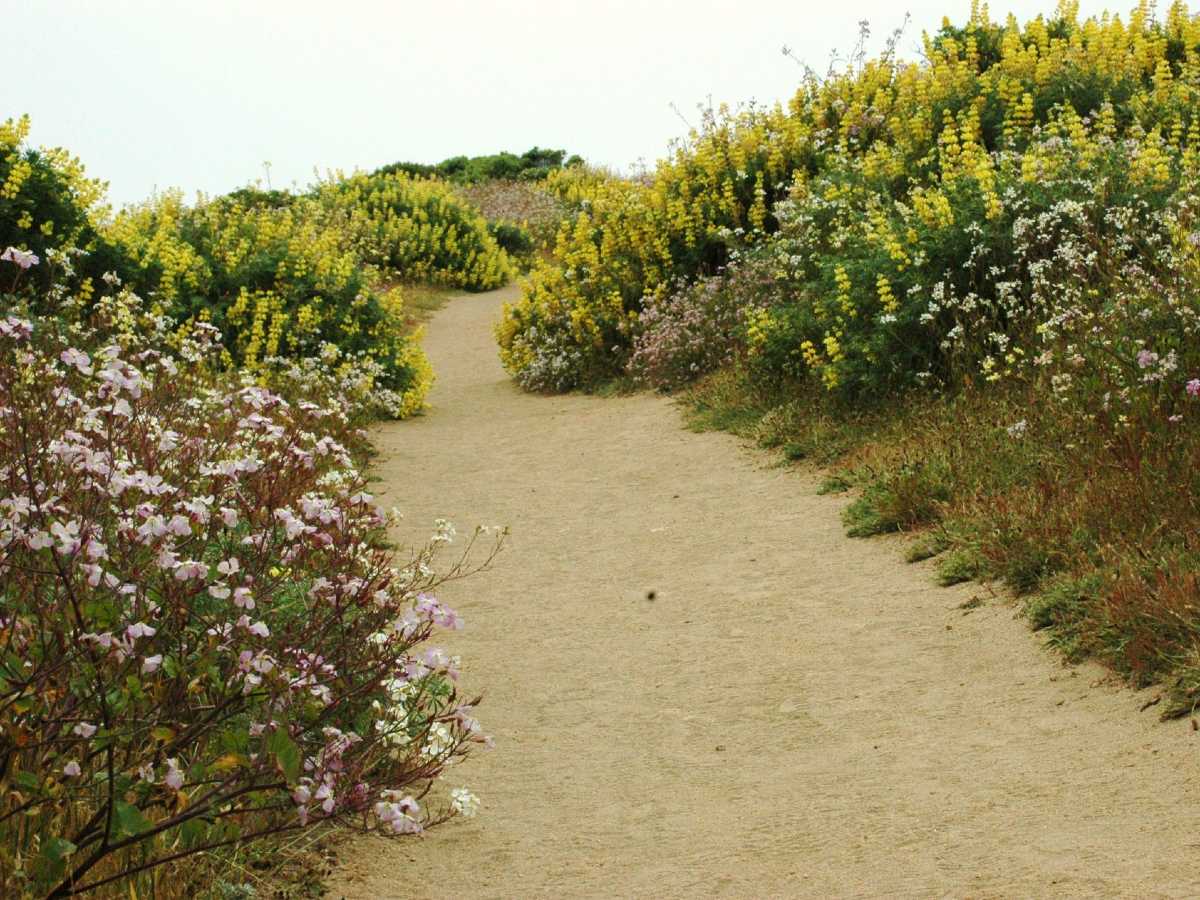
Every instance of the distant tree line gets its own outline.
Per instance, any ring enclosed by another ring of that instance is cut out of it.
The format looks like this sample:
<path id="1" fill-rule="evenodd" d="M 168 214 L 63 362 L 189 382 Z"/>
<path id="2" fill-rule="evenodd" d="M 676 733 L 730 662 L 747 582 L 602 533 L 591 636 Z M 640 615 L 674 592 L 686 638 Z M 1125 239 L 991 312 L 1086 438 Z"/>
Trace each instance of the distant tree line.
<path id="1" fill-rule="evenodd" d="M 508 152 L 501 152 L 490 155 L 469 157 L 464 155 L 454 156 L 435 164 L 397 162 L 378 168 L 374 174 L 389 174 L 401 172 L 416 176 L 441 178 L 459 183 L 472 184 L 493 180 L 542 180 L 552 170 L 583 163 L 582 158 L 577 155 L 567 156 L 566 151 L 561 149 L 544 149 L 536 146 L 519 155 Z"/>

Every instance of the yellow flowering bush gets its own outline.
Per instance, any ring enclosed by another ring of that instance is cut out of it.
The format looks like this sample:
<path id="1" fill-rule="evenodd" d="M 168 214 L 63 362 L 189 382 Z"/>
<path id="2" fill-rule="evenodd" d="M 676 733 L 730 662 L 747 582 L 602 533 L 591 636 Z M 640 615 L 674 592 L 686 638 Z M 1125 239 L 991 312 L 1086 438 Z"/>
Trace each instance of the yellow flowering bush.
<path id="1" fill-rule="evenodd" d="M 427 281 L 474 291 L 493 289 L 507 282 L 513 274 L 509 258 L 496 241 L 479 211 L 462 199 L 448 182 L 414 177 L 398 171 L 334 178 L 317 187 L 317 199 L 343 222 L 363 260 L 390 270 L 409 281 Z"/>
<path id="2" fill-rule="evenodd" d="M 773 277 L 740 297 L 741 333 L 726 341 L 737 356 L 727 372 L 697 388 L 693 397 L 700 422 L 755 422 L 754 435 L 794 459 L 842 460 L 829 489 L 861 488 L 844 513 L 851 536 L 927 528 L 910 558 L 937 556 L 939 581 L 996 580 L 1026 598 L 1029 617 L 1071 660 L 1093 654 L 1141 686 L 1162 682 L 1164 715 L 1191 715 L 1200 700 L 1200 539 L 1200 341 L 1200 18 L 1178 1 L 1158 15 L 1144 2 L 1129 15 L 1080 20 L 1076 3 L 1063 2 L 1051 18 L 994 23 L 979 6 L 962 27 L 948 23 L 926 39 L 920 63 L 856 59 L 851 71 L 805 85 L 791 111 L 811 148 L 787 198 L 773 205 L 775 230 L 749 249 L 730 244 L 733 261 L 721 284 L 767 268 Z M 654 370 L 680 374 L 691 359 L 702 372 L 717 340 L 693 325 L 695 304 L 642 302 L 646 309 L 634 333 L 635 349 L 656 335 L 702 334 L 704 341 L 657 341 Z M 701 276 L 689 293 L 714 280 Z"/>
<path id="3" fill-rule="evenodd" d="M 978 7 L 965 28 L 946 26 L 926 42 L 927 64 L 894 67 L 886 88 L 873 94 L 874 113 L 863 112 L 875 133 L 864 146 L 840 120 L 838 150 L 775 210 L 783 227 L 770 245 L 780 271 L 799 288 L 791 302 L 775 306 L 749 343 L 757 375 L 777 379 L 815 375 L 828 388 L 854 393 L 922 383 L 957 383 L 964 378 L 1000 379 L 1036 355 L 1045 334 L 1039 326 L 1067 313 L 1086 287 L 1104 283 L 1122 265 L 1169 266 L 1156 249 L 1166 243 L 1174 219 L 1194 194 L 1200 124 L 1195 108 L 1200 96 L 1200 24 L 1179 2 L 1158 22 L 1144 3 L 1125 25 L 1117 16 L 1078 22 L 1075 3 L 1062 3 L 1055 19 L 997 25 Z M 867 64 L 859 80 L 839 79 L 851 110 L 855 87 L 876 68 Z"/>
<path id="4" fill-rule="evenodd" d="M 809 152 L 795 118 L 779 106 L 770 109 L 712 110 L 705 115 L 704 124 L 659 164 L 652 177 L 628 180 L 600 171 L 573 167 L 550 175 L 546 187 L 578 213 L 560 227 L 552 259 L 536 266 L 527 279 L 522 299 L 508 308 L 497 332 L 503 363 L 528 388 L 570 389 L 618 373 L 626 362 L 639 312 L 647 298 L 664 296 L 672 279 L 714 271 L 728 261 L 731 247 L 760 239 L 777 227 L 771 206 L 786 194 Z"/>
<path id="5" fill-rule="evenodd" d="M 348 188 L 322 185 L 308 195 L 249 189 L 187 205 L 179 191 L 168 191 L 113 215 L 105 200 L 105 184 L 86 177 L 82 164 L 62 150 L 28 147 L 28 117 L 0 124 L 0 247 L 34 261 L 27 274 L 44 288 L 34 295 L 47 315 L 76 316 L 98 296 L 101 278 L 128 286 L 146 298 L 149 314 L 170 320 L 176 343 L 183 342 L 199 323 L 215 325 L 223 334 L 223 364 L 248 370 L 265 383 L 294 375 L 296 366 L 311 375 L 334 380 L 351 400 L 382 414 L 401 417 L 420 411 L 433 376 L 405 313 L 401 288 L 374 287 L 397 276 L 455 281 L 464 286 L 491 286 L 508 275 L 507 260 L 487 235 L 481 218 L 440 186 L 422 182 L 407 196 L 424 198 L 420 214 L 402 222 L 370 205 L 352 207 Z M 388 237 L 409 246 L 390 250 L 390 262 L 409 260 L 407 268 L 380 273 L 363 256 L 364 249 L 383 248 Z"/>
<path id="6" fill-rule="evenodd" d="M 156 309 L 178 323 L 181 338 L 198 322 L 212 323 L 223 332 L 228 362 L 265 375 L 283 365 L 282 360 L 312 358 L 361 395 L 373 395 L 386 414 L 402 417 L 419 410 L 432 379 L 428 365 L 404 320 L 401 289 L 378 290 L 372 287 L 344 213 L 332 214 L 321 198 L 241 192 L 185 207 L 179 194 L 170 192 L 118 213 L 106 233 L 132 257 Z"/>
<path id="7" fill-rule="evenodd" d="M 26 142 L 30 127 L 29 116 L 0 122 L 0 251 L 10 247 L 33 254 L 40 260 L 57 264 L 33 268 L 29 276 L 48 289 L 57 274 L 56 288 L 61 291 L 67 286 L 90 294 L 95 288 L 95 279 L 105 271 L 120 268 L 124 262 L 122 253 L 97 231 L 96 224 L 108 214 L 104 202 L 105 184 L 88 178 L 80 161 L 61 148 L 31 148 Z M 73 252 L 70 261 L 63 258 L 66 248 L 84 252 Z"/>
<path id="8" fill-rule="evenodd" d="M 935 35 L 925 35 L 921 62 L 900 62 L 890 52 L 825 79 L 808 76 L 786 107 L 716 110 L 645 179 L 626 183 L 608 177 L 564 182 L 561 189 L 579 208 L 576 221 L 562 226 L 553 260 L 534 272 L 498 331 L 502 360 L 530 388 L 570 388 L 621 372 L 625 366 L 641 308 L 673 278 L 708 275 L 786 226 L 777 247 L 782 277 L 800 285 L 795 302 L 771 313 L 773 324 L 758 323 L 763 372 L 788 377 L 814 371 L 828 387 L 856 389 L 945 371 L 947 353 L 964 350 L 953 328 L 1006 330 L 1019 298 L 996 293 L 1011 278 L 987 274 L 991 267 L 1015 264 L 1013 230 L 1017 222 L 1094 193 L 1135 210 L 1163 210 L 1181 185 L 1194 183 L 1200 134 L 1200 20 L 1178 1 L 1158 20 L 1150 3 L 1141 2 L 1127 19 L 1111 15 L 1080 21 L 1077 3 L 1063 1 L 1052 18 L 996 23 L 979 4 L 962 28 L 947 21 Z M 1109 235 L 1122 228 L 1097 208 L 1093 226 Z M 992 306 L 989 317 L 963 316 L 961 300 L 975 309 Z M 987 334 L 960 335 L 980 354 Z M 1026 269 L 1022 303 L 1035 305 Z M 1031 242 L 1029 262 L 1046 263 Z M 991 365 L 1003 367 L 1007 348 Z"/>

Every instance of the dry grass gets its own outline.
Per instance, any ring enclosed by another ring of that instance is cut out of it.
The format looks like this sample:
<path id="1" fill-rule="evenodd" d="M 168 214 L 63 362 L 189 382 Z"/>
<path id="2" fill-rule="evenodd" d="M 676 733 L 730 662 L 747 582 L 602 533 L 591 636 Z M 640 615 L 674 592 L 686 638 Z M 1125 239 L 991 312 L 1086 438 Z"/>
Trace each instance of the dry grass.
<path id="1" fill-rule="evenodd" d="M 1169 701 L 1161 706 L 1163 716 L 1190 714 L 1200 701 L 1200 539 L 1200 506 L 1193 483 L 1200 465 L 1200 436 L 1182 429 L 1159 433 L 1154 423 L 1133 424 L 1116 438 L 1100 424 L 1070 419 L 1039 399 L 1035 387 L 963 392 L 953 396 L 921 397 L 851 410 L 800 388 L 765 397 L 736 372 L 725 371 L 701 383 L 686 395 L 692 427 L 730 430 L 782 451 L 787 460 L 804 459 L 831 466 L 828 486 L 858 491 L 844 518 L 849 535 L 864 537 L 893 530 L 916 534 L 909 560 L 937 557 L 936 579 L 946 585 L 972 580 L 998 581 L 1023 600 L 1030 619 L 1069 660 L 1093 656 L 1138 685 L 1164 683 Z M 1028 431 L 1018 440 L 1006 432 L 1006 423 L 1028 419 Z"/>

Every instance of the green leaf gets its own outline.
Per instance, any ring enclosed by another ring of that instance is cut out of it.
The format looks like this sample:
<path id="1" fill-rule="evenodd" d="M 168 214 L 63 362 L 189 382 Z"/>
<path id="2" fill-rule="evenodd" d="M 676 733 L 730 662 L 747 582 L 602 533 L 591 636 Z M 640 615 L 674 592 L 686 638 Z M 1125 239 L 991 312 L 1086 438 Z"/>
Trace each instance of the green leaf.
<path id="1" fill-rule="evenodd" d="M 114 819 L 118 832 L 125 835 L 134 836 L 150 829 L 152 824 L 135 805 L 117 800 L 114 805 Z"/>
<path id="2" fill-rule="evenodd" d="M 180 829 L 183 846 L 187 848 L 199 845 L 208 835 L 212 827 L 209 822 L 198 818 L 184 822 Z"/>
<path id="3" fill-rule="evenodd" d="M 287 732 L 286 727 L 280 726 L 275 729 L 267 739 L 267 750 L 273 754 L 279 768 L 289 783 L 295 782 L 299 776 L 301 764 L 301 756 L 300 749 Z"/>
<path id="4" fill-rule="evenodd" d="M 36 865 L 37 879 L 47 882 L 56 881 L 62 877 L 66 869 L 66 859 L 77 850 L 76 845 L 70 841 L 63 838 L 53 838 L 44 842 L 41 853 Z"/>
<path id="5" fill-rule="evenodd" d="M 22 771 L 14 774 L 12 778 L 14 782 L 20 787 L 30 791 L 37 791 L 41 786 L 41 782 L 38 776 L 32 772 Z"/>
<path id="6" fill-rule="evenodd" d="M 64 838 L 58 837 L 51 839 L 44 844 L 43 855 L 52 862 L 58 863 L 71 855 L 77 850 L 77 846 L 72 842 Z"/>
<path id="7" fill-rule="evenodd" d="M 219 733 L 215 740 L 221 751 L 238 753 L 243 755 L 249 751 L 250 739 L 245 726 L 228 729 Z"/>
<path id="8" fill-rule="evenodd" d="M 176 732 L 172 729 L 166 726 L 157 726 L 151 730 L 150 734 L 154 740 L 165 743 L 172 741 L 176 736 Z"/>
<path id="9" fill-rule="evenodd" d="M 219 773 L 227 773 L 248 765 L 249 761 L 247 757 L 241 754 L 235 753 L 228 753 L 223 755 L 208 766 L 210 772 Z"/>

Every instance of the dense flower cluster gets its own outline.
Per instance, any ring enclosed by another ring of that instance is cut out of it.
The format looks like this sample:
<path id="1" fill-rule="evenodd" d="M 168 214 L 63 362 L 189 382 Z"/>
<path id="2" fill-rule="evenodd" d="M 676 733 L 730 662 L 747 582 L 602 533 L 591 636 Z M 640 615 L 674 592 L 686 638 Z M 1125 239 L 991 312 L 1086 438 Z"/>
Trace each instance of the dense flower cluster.
<path id="1" fill-rule="evenodd" d="M 365 261 L 392 271 L 409 281 L 427 281 L 477 291 L 492 289 L 505 283 L 512 275 L 509 259 L 488 230 L 487 223 L 476 208 L 463 201 L 449 184 L 437 180 L 412 177 L 402 172 L 359 174 L 331 179 L 316 190 L 319 203 L 343 216 L 354 247 Z"/>
<path id="2" fill-rule="evenodd" d="M 332 212 L 315 198 L 284 195 L 275 203 L 270 195 L 246 191 L 186 206 L 176 191 L 121 211 L 105 232 L 131 256 L 156 305 L 180 325 L 182 335 L 198 323 L 211 323 L 223 331 L 228 363 L 257 372 L 269 358 L 319 359 L 334 373 L 379 394 L 377 406 L 388 415 L 403 417 L 420 409 L 431 381 L 430 370 L 414 336 L 406 329 L 400 289 L 376 290 L 355 247 L 346 214 Z"/>
<path id="3" fill-rule="evenodd" d="M 643 309 L 627 370 L 637 381 L 662 389 L 678 388 L 702 375 L 732 364 L 746 354 L 746 318 L 754 318 L 774 296 L 776 288 L 770 259 L 748 259 L 718 275 L 705 277 L 691 284 L 684 284 L 670 294 L 650 298 Z"/>
<path id="4" fill-rule="evenodd" d="M 615 179 L 602 179 L 593 184 L 592 195 L 601 209 L 612 211 L 598 219 L 589 203 L 560 227 L 551 260 L 538 262 L 525 281 L 523 296 L 516 304 L 507 305 L 496 332 L 503 364 L 525 386 L 532 389 L 567 389 L 602 378 L 622 368 L 637 316 L 631 305 L 641 297 L 640 264 L 617 258 L 624 252 L 639 254 L 658 243 L 655 231 L 634 217 L 642 208 L 637 198 L 646 188 L 642 185 Z M 655 265 L 654 278 L 665 280 L 670 256 L 664 253 Z"/>
<path id="5" fill-rule="evenodd" d="M 210 366 L 221 335 L 202 321 L 173 342 L 171 321 L 115 286 L 93 302 L 87 320 L 7 314 L 0 322 L 0 738 L 0 888 L 7 897 L 87 888 L 177 856 L 319 821 L 343 821 L 396 833 L 413 833 L 450 815 L 474 813 L 478 800 L 460 789 L 440 808 L 417 800 L 444 768 L 487 739 L 456 688 L 459 660 L 424 646 L 436 629 L 461 627 L 457 615 L 434 598 L 433 553 L 454 536 L 442 523 L 429 547 L 400 568 L 387 548 L 388 517 L 373 503 L 356 451 L 365 441 L 343 396 L 321 390 L 337 381 L 308 381 L 306 395 L 288 396 Z M 28 305 L 22 296 L 4 296 L 9 311 Z M 0 263 L 17 270 L 24 256 Z"/>
<path id="6" fill-rule="evenodd" d="M 28 146 L 27 139 L 31 125 L 29 117 L 0 121 L 0 247 L 32 255 L 40 260 L 47 260 L 51 251 L 67 247 L 78 247 L 87 251 L 87 258 L 77 261 L 79 285 L 87 291 L 105 270 L 121 267 L 122 254 L 99 233 L 97 225 L 107 214 L 104 183 L 87 177 L 80 161 L 61 148 L 37 149 Z M 39 280 L 43 288 L 48 286 L 51 276 L 48 268 L 35 269 L 27 273 L 26 282 Z M 12 278 L 5 277 L 0 289 L 7 289 Z"/>
<path id="7" fill-rule="evenodd" d="M 507 277 L 507 264 L 478 215 L 437 185 L 389 179 L 396 192 L 355 205 L 346 182 L 304 194 L 248 189 L 187 205 L 172 191 L 111 216 L 100 185 L 63 151 L 26 148 L 27 119 L 0 126 L 0 676 L 0 888 L 5 896 L 56 896 L 110 884 L 142 892 L 141 873 L 181 857 L 324 821 L 409 835 L 454 815 L 474 815 L 480 801 L 465 788 L 428 793 L 445 768 L 486 740 L 456 684 L 460 660 L 426 644 L 436 630 L 462 627 L 459 618 L 432 595 L 442 578 L 468 574 L 472 541 L 448 573 L 435 574 L 435 556 L 455 535 L 441 522 L 428 546 L 398 564 L 386 538 L 390 521 L 366 491 L 367 423 L 379 415 L 403 417 L 419 410 L 432 377 L 398 290 L 376 285 L 426 276 L 477 288 Z"/>
<path id="8" fill-rule="evenodd" d="M 490 223 L 447 182 L 392 172 L 332 176 L 303 193 L 248 188 L 187 204 L 178 191 L 168 191 L 113 215 L 104 203 L 104 185 L 86 178 L 79 162 L 62 151 L 27 147 L 28 118 L 0 125 L 0 245 L 42 259 L 71 250 L 70 267 L 55 265 L 34 271 L 44 298 L 49 296 L 52 275 L 89 301 L 99 288 L 101 275 L 110 271 L 177 324 L 176 343 L 198 324 L 214 324 L 222 333 L 225 365 L 260 372 L 299 360 L 317 361 L 328 374 L 373 397 L 372 407 L 384 414 L 400 418 L 421 410 L 432 376 L 404 307 L 402 283 L 431 282 L 473 290 L 493 289 L 511 278 L 512 264 L 500 242 L 531 252 L 529 233 L 515 223 Z"/>
<path id="9" fill-rule="evenodd" d="M 521 301 L 510 309 L 498 331 L 502 360 L 521 382 L 532 387 L 576 386 L 621 372 L 640 327 L 639 314 L 666 294 L 673 278 L 691 279 L 728 263 L 746 245 L 770 243 L 790 301 L 749 319 L 747 336 L 765 377 L 813 376 L 829 388 L 853 392 L 938 379 L 983 364 L 986 378 L 1035 353 L 1029 333 L 1056 314 L 1046 305 L 1063 277 L 1083 282 L 1114 261 L 1140 258 L 1165 241 L 1195 182 L 1200 144 L 1200 21 L 1176 2 L 1160 22 L 1143 2 L 1126 23 L 1116 16 L 1079 22 L 1076 3 L 1063 2 L 1055 18 L 996 24 L 978 7 L 965 27 L 946 26 L 925 40 L 924 62 L 902 63 L 889 53 L 825 80 L 809 78 L 787 107 L 706 113 L 705 123 L 646 180 L 597 179 L 572 184 L 579 212 L 560 232 L 554 259 L 533 272 Z M 553 368 L 555 385 L 541 377 Z"/>
<path id="10" fill-rule="evenodd" d="M 724 109 L 705 111 L 705 126 L 658 166 L 653 177 L 628 180 L 595 170 L 569 169 L 547 178 L 547 186 L 577 212 L 559 230 L 552 258 L 537 265 L 528 277 L 521 301 L 508 307 L 497 331 L 502 361 L 523 385 L 533 388 L 581 386 L 614 375 L 624 368 L 642 307 L 650 298 L 666 296 L 674 280 L 714 271 L 729 260 L 732 242 L 743 243 L 774 229 L 773 202 L 786 195 L 793 173 L 803 162 L 795 124 L 782 110 L 750 109 L 734 114 Z M 555 386 L 541 378 L 551 358 L 562 361 L 564 355 L 573 361 Z"/>

